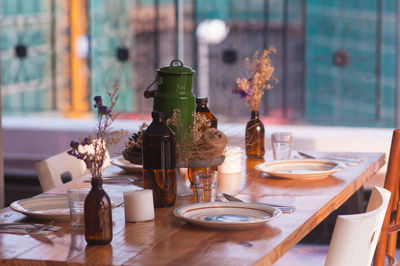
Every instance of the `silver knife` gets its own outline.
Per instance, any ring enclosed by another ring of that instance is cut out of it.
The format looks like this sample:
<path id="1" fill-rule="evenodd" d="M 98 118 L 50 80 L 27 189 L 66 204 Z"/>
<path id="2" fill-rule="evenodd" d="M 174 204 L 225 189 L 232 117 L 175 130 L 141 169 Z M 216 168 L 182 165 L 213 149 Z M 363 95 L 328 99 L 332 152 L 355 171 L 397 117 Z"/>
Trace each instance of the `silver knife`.
<path id="1" fill-rule="evenodd" d="M 283 214 L 284 213 L 290 213 L 294 212 L 296 208 L 295 206 L 285 205 L 280 205 L 265 203 L 256 202 L 254 203 L 261 204 L 262 204 L 277 208 L 281 210 Z M 231 195 L 224 193 L 222 193 L 223 197 L 229 201 L 236 202 L 243 202 L 242 200 Z"/>
<path id="2" fill-rule="evenodd" d="M 331 156 L 325 156 L 317 157 L 307 153 L 301 151 L 297 151 L 301 156 L 312 159 L 322 159 L 336 161 L 340 161 L 348 165 L 357 165 L 361 163 L 361 160 L 347 158 Z"/>

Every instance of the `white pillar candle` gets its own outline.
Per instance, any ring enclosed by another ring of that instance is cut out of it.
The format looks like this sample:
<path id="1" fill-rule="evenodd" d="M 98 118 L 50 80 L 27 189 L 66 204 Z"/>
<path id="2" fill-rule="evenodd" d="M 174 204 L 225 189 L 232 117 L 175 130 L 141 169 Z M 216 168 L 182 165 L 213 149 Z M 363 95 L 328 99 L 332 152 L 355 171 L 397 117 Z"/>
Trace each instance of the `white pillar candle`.
<path id="1" fill-rule="evenodd" d="M 154 219 L 154 214 L 153 195 L 152 190 L 148 189 L 142 190 L 136 190 L 124 192 L 124 200 L 125 220 L 128 222 L 133 222 L 148 221 Z"/>
<path id="2" fill-rule="evenodd" d="M 238 193 L 239 193 L 241 185 L 242 179 L 242 174 L 240 173 L 237 173 L 233 174 L 220 174 L 219 177 L 219 181 L 218 192 L 221 193 L 225 193 L 234 195 Z"/>
<path id="3" fill-rule="evenodd" d="M 241 173 L 242 169 L 242 152 L 241 147 L 237 146 L 227 146 L 225 152 L 225 159 L 223 163 L 218 167 L 220 173 L 223 174 L 232 174 Z"/>

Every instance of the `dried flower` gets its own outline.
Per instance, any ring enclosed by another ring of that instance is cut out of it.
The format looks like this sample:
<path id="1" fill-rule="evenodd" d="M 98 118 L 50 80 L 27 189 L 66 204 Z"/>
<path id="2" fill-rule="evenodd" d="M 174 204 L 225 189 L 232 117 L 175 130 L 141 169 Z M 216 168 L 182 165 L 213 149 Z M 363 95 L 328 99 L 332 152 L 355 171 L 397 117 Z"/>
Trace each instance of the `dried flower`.
<path id="1" fill-rule="evenodd" d="M 96 108 L 100 106 L 102 106 L 102 100 L 101 96 L 96 96 L 94 97 L 95 105 L 94 103 L 94 108 Z"/>
<path id="2" fill-rule="evenodd" d="M 123 130 L 115 131 L 110 131 L 112 122 L 116 119 L 117 115 L 112 115 L 112 111 L 118 99 L 118 86 L 116 81 L 113 86 L 113 91 L 108 93 L 111 104 L 109 108 L 103 104 L 101 96 L 94 96 L 94 106 L 97 110 L 97 124 L 94 137 L 91 135 L 79 140 L 79 142 L 71 141 L 70 146 L 72 149 L 67 152 L 69 154 L 84 161 L 87 168 L 91 173 L 93 178 L 101 178 L 104 170 L 104 165 L 107 159 L 108 154 L 107 149 L 112 145 L 117 143 L 127 133 Z"/>
<path id="3" fill-rule="evenodd" d="M 211 122 L 206 116 L 195 112 L 193 115 L 193 121 L 190 126 L 188 132 L 182 125 L 181 113 L 179 109 L 175 109 L 172 117 L 166 121 L 168 126 L 173 126 L 175 132 L 178 137 L 176 146 L 177 156 L 177 161 L 185 164 L 192 160 L 202 160 L 206 161 L 221 157 L 225 148 L 227 143 L 227 139 L 224 133 L 214 128 L 210 128 Z"/>
<path id="4" fill-rule="evenodd" d="M 238 88 L 234 89 L 233 92 L 239 94 L 240 98 L 246 98 L 246 103 L 252 111 L 258 111 L 260 102 L 265 90 L 268 90 L 272 88 L 272 83 L 277 83 L 278 79 L 272 75 L 274 71 L 274 68 L 271 64 L 270 53 L 276 53 L 276 50 L 272 47 L 267 50 L 263 50 L 262 54 L 260 58 L 258 58 L 258 51 L 255 52 L 251 60 L 247 57 L 245 61 L 247 72 L 248 78 L 238 78 L 236 81 Z"/>

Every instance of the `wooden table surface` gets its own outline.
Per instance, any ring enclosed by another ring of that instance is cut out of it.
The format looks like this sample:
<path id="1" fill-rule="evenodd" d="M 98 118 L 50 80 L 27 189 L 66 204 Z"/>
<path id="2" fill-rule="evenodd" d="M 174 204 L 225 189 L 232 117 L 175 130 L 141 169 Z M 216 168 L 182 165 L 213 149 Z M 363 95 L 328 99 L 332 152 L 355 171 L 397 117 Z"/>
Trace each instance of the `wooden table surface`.
<path id="1" fill-rule="evenodd" d="M 55 233 L 39 237 L 32 235 L 0 234 L 0 264 L 11 263 L 18 265 L 52 265 L 56 262 L 60 265 L 90 264 L 97 265 L 242 265 L 269 265 L 276 261 L 368 181 L 385 163 L 385 155 L 381 153 L 341 153 L 333 155 L 363 159 L 359 165 L 349 166 L 329 177 L 321 180 L 305 181 L 272 178 L 266 174 L 253 170 L 254 165 L 263 161 L 257 160 L 244 160 L 242 175 L 220 176 L 220 190 L 236 195 L 245 201 L 264 202 L 297 205 L 296 211 L 291 214 L 284 214 L 260 227 L 252 229 L 235 231 L 224 231 L 199 227 L 189 224 L 174 217 L 172 212 L 176 207 L 193 202 L 193 197 L 178 197 L 174 207 L 156 209 L 154 220 L 148 222 L 130 223 L 125 222 L 123 205 L 113 209 L 113 239 L 111 244 L 103 246 L 87 246 L 82 232 L 73 232 L 68 221 L 54 223 L 62 228 Z M 104 188 L 116 204 L 122 203 L 122 192 L 140 188 L 132 184 L 119 185 L 104 184 Z M 8 208 L 0 210 L 0 222 L 46 222 L 32 219 Z M 66 193 L 67 188 L 74 186 L 91 186 L 81 178 L 54 189 L 44 194 Z M 113 166 L 106 171 L 111 172 L 120 171 Z M 270 158 L 269 153 L 266 158 Z"/>

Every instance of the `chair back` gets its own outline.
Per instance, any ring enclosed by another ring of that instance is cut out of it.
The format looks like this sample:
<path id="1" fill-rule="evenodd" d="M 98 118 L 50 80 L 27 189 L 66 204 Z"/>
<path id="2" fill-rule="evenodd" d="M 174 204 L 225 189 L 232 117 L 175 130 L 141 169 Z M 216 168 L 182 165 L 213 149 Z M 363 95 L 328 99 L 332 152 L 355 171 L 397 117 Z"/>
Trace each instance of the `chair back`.
<path id="1" fill-rule="evenodd" d="M 79 177 L 87 173 L 88 171 L 84 162 L 70 155 L 65 151 L 35 164 L 36 173 L 37 173 L 41 187 L 44 192 L 62 184 L 61 176 L 64 174 L 70 175 L 72 179 Z"/>
<path id="2" fill-rule="evenodd" d="M 393 258 L 395 257 L 396 244 L 397 240 L 397 232 L 389 233 L 389 226 L 398 224 L 400 220 L 399 184 L 400 168 L 400 129 L 395 129 L 393 133 L 390 152 L 386 174 L 384 185 L 384 187 L 392 193 L 392 195 L 384 220 L 380 237 L 378 242 L 374 259 L 374 265 L 381 266 L 385 265 L 385 257 L 388 255 Z"/>
<path id="3" fill-rule="evenodd" d="M 366 212 L 361 214 L 345 215 L 338 216 L 329 247 L 325 265 L 371 265 L 381 229 L 390 198 L 391 193 L 386 189 L 378 187 L 374 187 L 370 198 Z"/>
<path id="4" fill-rule="evenodd" d="M 73 179 L 80 177 L 88 173 L 88 169 L 86 168 L 86 164 L 81 160 L 75 157 L 70 155 L 65 151 L 35 164 L 36 173 L 37 173 L 41 187 L 44 192 L 62 184 L 62 180 L 61 176 L 65 174 L 69 175 Z M 110 157 L 108 151 L 106 151 L 106 159 L 104 163 L 103 167 L 107 167 L 110 163 Z"/>

